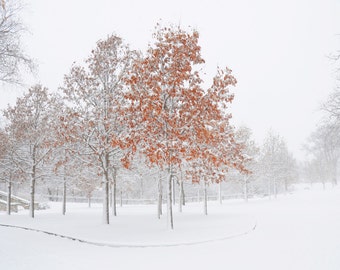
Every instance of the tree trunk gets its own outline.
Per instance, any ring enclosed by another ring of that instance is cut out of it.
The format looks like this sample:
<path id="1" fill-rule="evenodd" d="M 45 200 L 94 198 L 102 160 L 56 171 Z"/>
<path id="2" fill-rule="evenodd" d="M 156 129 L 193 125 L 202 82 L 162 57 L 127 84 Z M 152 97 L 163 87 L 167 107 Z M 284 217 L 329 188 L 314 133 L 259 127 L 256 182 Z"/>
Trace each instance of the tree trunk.
<path id="1" fill-rule="evenodd" d="M 49 197 L 49 201 L 53 201 L 53 196 L 52 192 L 50 188 L 47 188 L 47 190 Z"/>
<path id="2" fill-rule="evenodd" d="M 288 179 L 285 178 L 284 180 L 284 184 L 285 194 L 289 193 L 288 192 Z"/>
<path id="3" fill-rule="evenodd" d="M 245 202 L 248 202 L 248 180 L 247 176 L 244 176 L 244 198 Z"/>
<path id="4" fill-rule="evenodd" d="M 323 190 L 326 190 L 326 187 L 324 177 L 322 177 L 322 180 Z"/>
<path id="5" fill-rule="evenodd" d="M 66 177 L 64 174 L 63 181 L 63 197 L 62 210 L 62 214 L 65 215 L 66 213 L 66 188 L 67 190 L 66 181 Z"/>
<path id="6" fill-rule="evenodd" d="M 172 179 L 173 177 L 170 169 L 170 174 L 168 180 L 168 203 L 167 201 L 168 209 L 167 214 L 168 226 L 171 230 L 172 229 L 174 228 L 173 224 L 173 220 L 172 203 Z"/>
<path id="7" fill-rule="evenodd" d="M 8 184 L 7 188 L 8 186 L 7 199 L 7 214 L 10 215 L 11 213 L 11 195 L 12 197 L 11 192 L 12 187 L 11 176 L 8 182 Z"/>
<path id="8" fill-rule="evenodd" d="M 184 187 L 184 183 L 182 180 L 181 186 L 182 184 L 181 190 L 182 188 L 182 204 L 184 207 L 186 203 L 185 194 Z"/>
<path id="9" fill-rule="evenodd" d="M 179 212 L 182 212 L 182 207 L 184 204 L 184 194 L 183 185 L 183 181 L 184 180 L 180 179 L 180 183 L 179 188 L 180 188 L 179 201 Z"/>
<path id="10" fill-rule="evenodd" d="M 173 205 L 175 205 L 176 197 L 176 191 L 175 193 L 176 186 L 175 177 L 172 177 L 172 199 Z"/>
<path id="11" fill-rule="evenodd" d="M 103 176 L 104 186 L 104 192 L 103 209 L 103 223 L 105 224 L 109 224 L 109 183 L 107 175 L 107 171 L 105 171 Z"/>
<path id="12" fill-rule="evenodd" d="M 110 183 L 110 187 L 109 198 L 109 205 L 112 209 L 112 207 L 113 203 L 112 205 L 113 199 L 113 192 L 112 194 L 113 190 L 113 183 Z"/>
<path id="13" fill-rule="evenodd" d="M 32 218 L 34 218 L 35 198 L 35 193 L 36 175 L 36 146 L 33 146 L 32 159 L 32 169 L 31 176 L 30 197 L 30 201 L 29 216 Z"/>
<path id="14" fill-rule="evenodd" d="M 181 170 L 181 179 L 180 183 L 181 187 L 180 186 L 181 190 L 181 197 L 182 205 L 185 206 L 185 195 L 184 188 L 184 184 L 182 172 Z"/>
<path id="15" fill-rule="evenodd" d="M 333 182 L 334 186 L 337 186 L 337 176 L 335 175 L 333 179 Z"/>
<path id="16" fill-rule="evenodd" d="M 88 196 L 88 207 L 91 208 L 91 193 L 89 193 Z"/>
<path id="17" fill-rule="evenodd" d="M 143 200 L 144 196 L 144 187 L 143 176 L 142 178 L 139 174 L 140 184 L 140 199 Z"/>
<path id="18" fill-rule="evenodd" d="M 208 214 L 207 199 L 208 199 L 207 196 L 207 185 L 205 180 L 204 183 L 204 215 L 207 215 Z"/>
<path id="19" fill-rule="evenodd" d="M 162 183 L 161 172 L 159 172 L 158 185 L 158 196 L 157 213 L 158 219 L 160 219 L 160 217 L 162 214 L 162 203 L 163 197 L 162 199 L 163 195 L 162 197 L 163 193 L 162 191 L 163 187 L 162 189 Z"/>
<path id="20" fill-rule="evenodd" d="M 116 178 L 117 172 L 115 168 L 113 168 L 113 173 L 112 178 L 113 176 L 112 191 L 112 214 L 113 216 L 117 216 L 117 191 Z"/>
<path id="21" fill-rule="evenodd" d="M 271 180 L 272 182 L 271 177 L 269 177 L 268 180 L 268 195 L 270 200 L 271 198 L 271 192 L 272 194 L 271 189 Z"/>
<path id="22" fill-rule="evenodd" d="M 335 186 L 337 186 L 337 165 L 338 161 L 337 159 L 334 161 L 333 170 L 332 185 Z"/>
<path id="23" fill-rule="evenodd" d="M 103 210 L 103 223 L 105 224 L 109 224 L 109 177 L 108 173 L 109 163 L 108 154 L 106 154 L 104 158 L 103 165 L 103 177 L 104 191 Z"/>
<path id="24" fill-rule="evenodd" d="M 218 195 L 219 203 L 222 204 L 222 181 L 220 181 L 218 185 Z"/>
<path id="25" fill-rule="evenodd" d="M 35 208 L 34 210 L 35 196 L 35 177 L 33 176 L 31 176 L 31 181 L 30 190 L 31 188 L 30 195 L 30 201 L 29 216 L 32 218 L 34 218 L 34 212 Z"/>

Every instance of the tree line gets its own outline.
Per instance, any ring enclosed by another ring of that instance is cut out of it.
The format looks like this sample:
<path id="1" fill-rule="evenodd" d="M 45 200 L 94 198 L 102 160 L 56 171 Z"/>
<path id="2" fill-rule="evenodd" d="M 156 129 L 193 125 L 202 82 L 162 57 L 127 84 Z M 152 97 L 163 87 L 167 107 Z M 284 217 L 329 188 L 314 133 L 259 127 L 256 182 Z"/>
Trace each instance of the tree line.
<path id="1" fill-rule="evenodd" d="M 315 182 L 322 182 L 324 189 L 327 182 L 331 183 L 335 187 L 338 183 L 338 172 L 340 153 L 340 140 L 339 136 L 340 130 L 340 89 L 339 85 L 340 77 L 340 70 L 339 66 L 340 52 L 338 51 L 330 57 L 335 65 L 335 82 L 334 89 L 328 96 L 326 100 L 322 103 L 320 108 L 323 113 L 323 116 L 315 130 L 311 134 L 309 139 L 305 146 L 306 153 L 310 156 L 304 167 L 305 174 L 312 185 Z"/>
<path id="2" fill-rule="evenodd" d="M 30 179 L 30 215 L 34 218 L 34 207 L 36 182 L 52 170 L 61 172 L 65 179 L 70 172 L 86 166 L 95 175 L 100 176 L 104 194 L 103 218 L 105 223 L 109 223 L 109 195 L 111 178 L 114 188 L 116 184 L 116 177 L 118 168 L 129 168 L 132 159 L 137 155 L 143 155 L 146 164 L 168 172 L 168 211 L 170 218 L 169 223 L 173 228 L 172 209 L 172 180 L 179 170 L 191 170 L 194 181 L 218 182 L 230 167 L 246 173 L 246 169 L 243 165 L 242 145 L 235 141 L 234 131 L 229 122 L 231 114 L 226 111 L 234 96 L 228 90 L 237 83 L 229 69 L 219 69 L 210 88 L 204 89 L 198 65 L 203 63 L 198 42 L 198 31 L 185 31 L 177 27 L 163 27 L 157 26 L 154 45 L 150 45 L 145 55 L 130 49 L 119 36 L 111 35 L 106 39 L 98 41 L 96 47 L 82 65 L 74 64 L 65 76 L 63 85 L 57 93 L 50 93 L 47 88 L 41 85 L 33 85 L 24 96 L 18 99 L 16 104 L 7 108 L 4 113 L 7 124 L 4 130 L 3 138 L 7 137 L 6 150 L 9 163 L 24 178 Z"/>
<path id="3" fill-rule="evenodd" d="M 121 177 L 125 174 L 136 174 L 141 171 L 157 179 L 157 206 L 159 219 L 163 213 L 162 206 L 163 198 L 167 198 L 168 225 L 173 228 L 173 205 L 175 184 L 180 188 L 180 208 L 184 203 L 184 183 L 198 184 L 204 186 L 204 213 L 207 214 L 207 186 L 232 181 L 241 183 L 246 200 L 250 193 L 260 192 L 270 195 L 286 190 L 296 176 L 295 161 L 282 137 L 271 133 L 260 150 L 251 138 L 251 131 L 246 128 L 235 129 L 230 122 L 231 117 L 230 106 L 235 96 L 229 91 L 237 82 L 230 69 L 217 67 L 216 75 L 211 79 L 210 87 L 203 79 L 202 64 L 206 62 L 201 55 L 198 31 L 190 29 L 186 31 L 178 26 L 163 27 L 157 24 L 151 43 L 145 53 L 132 49 L 117 35 L 109 35 L 105 40 L 99 40 L 87 59 L 81 64 L 73 64 L 59 89 L 52 92 L 43 85 L 34 85 L 12 106 L 3 111 L 5 125 L 0 131 L 0 179 L 7 183 L 9 195 L 13 183 L 30 182 L 30 216 L 34 218 L 37 184 L 47 185 L 53 181 L 63 186 L 63 214 L 66 214 L 66 198 L 67 188 L 74 186 L 90 195 L 99 187 L 103 192 L 103 223 L 110 224 L 110 200 L 112 204 L 112 216 L 116 215 L 117 185 L 123 193 Z"/>

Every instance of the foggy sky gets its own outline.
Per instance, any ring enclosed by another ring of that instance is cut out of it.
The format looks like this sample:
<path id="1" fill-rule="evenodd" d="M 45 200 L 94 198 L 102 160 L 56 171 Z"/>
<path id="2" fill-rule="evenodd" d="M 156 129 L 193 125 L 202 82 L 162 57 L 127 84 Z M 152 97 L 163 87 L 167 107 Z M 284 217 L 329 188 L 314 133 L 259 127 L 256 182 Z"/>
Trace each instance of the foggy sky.
<path id="1" fill-rule="evenodd" d="M 321 103 L 335 87 L 334 65 L 327 56 L 340 48 L 340 0 L 288 0 L 284 1 L 264 0 L 212 0 L 194 1 L 174 0 L 170 1 L 106 0 L 89 1 L 85 0 L 62 0 L 56 1 L 32 0 L 28 1 L 22 18 L 30 33 L 24 37 L 23 44 L 28 54 L 37 60 L 39 67 L 37 77 L 26 77 L 26 85 L 41 83 L 53 91 L 62 84 L 64 74 L 68 72 L 73 62 L 80 61 L 88 56 L 97 41 L 112 33 L 119 35 L 133 48 L 144 50 L 152 39 L 151 35 L 157 22 L 179 24 L 185 28 L 191 26 L 199 32 L 203 58 L 207 61 L 203 68 L 211 79 L 218 65 L 230 67 L 238 81 L 237 87 L 232 89 L 235 94 L 235 101 L 231 108 L 235 126 L 246 125 L 252 129 L 256 140 L 260 143 L 270 128 L 284 137 L 290 149 L 298 159 L 302 159 L 301 145 L 314 128 L 321 115 L 318 109 Z M 8 89 L 1 94 L 0 108 L 4 108 L 8 102 L 12 103 L 21 92 Z"/>

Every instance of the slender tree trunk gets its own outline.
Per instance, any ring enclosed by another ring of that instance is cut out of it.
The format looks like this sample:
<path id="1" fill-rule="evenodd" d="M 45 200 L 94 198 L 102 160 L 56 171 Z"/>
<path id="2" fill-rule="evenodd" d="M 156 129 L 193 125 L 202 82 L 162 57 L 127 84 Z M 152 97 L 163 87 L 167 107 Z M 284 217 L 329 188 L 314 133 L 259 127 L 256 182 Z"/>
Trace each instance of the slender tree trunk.
<path id="1" fill-rule="evenodd" d="M 158 219 L 160 219 L 160 217 L 162 214 L 162 202 L 163 198 L 161 197 L 163 197 L 162 184 L 161 172 L 159 172 L 158 185 L 158 196 L 157 213 Z"/>
<path id="2" fill-rule="evenodd" d="M 208 213 L 208 207 L 207 203 L 208 205 L 207 201 L 208 197 L 207 199 L 207 185 L 205 180 L 204 182 L 204 215 L 207 215 Z"/>
<path id="3" fill-rule="evenodd" d="M 198 187 L 197 194 L 197 202 L 200 202 L 200 187 Z"/>
<path id="4" fill-rule="evenodd" d="M 337 158 L 334 162 L 333 168 L 333 172 L 332 183 L 333 187 L 336 186 L 337 186 L 337 165 L 338 161 Z"/>
<path id="5" fill-rule="evenodd" d="M 182 199 L 182 205 L 185 206 L 186 202 L 185 193 L 184 186 L 184 182 L 183 181 L 181 182 L 182 188 L 181 186 L 182 192 L 182 197 L 181 195 Z"/>
<path id="6" fill-rule="evenodd" d="M 326 187 L 324 177 L 322 177 L 322 180 L 323 190 L 326 190 Z"/>
<path id="7" fill-rule="evenodd" d="M 176 186 L 175 177 L 172 177 L 172 199 L 173 205 L 175 205 L 176 197 L 176 191 L 175 193 Z"/>
<path id="8" fill-rule="evenodd" d="M 50 188 L 47 188 L 47 190 L 49 197 L 49 201 L 53 201 L 53 196 L 52 192 Z"/>
<path id="9" fill-rule="evenodd" d="M 109 224 L 109 177 L 108 172 L 109 164 L 108 154 L 106 154 L 104 158 L 103 175 L 104 192 L 103 209 L 103 223 L 105 224 Z"/>
<path id="10" fill-rule="evenodd" d="M 181 179 L 180 183 L 181 187 L 180 186 L 181 190 L 181 197 L 182 205 L 185 206 L 185 195 L 184 188 L 184 184 L 182 172 L 181 170 Z"/>
<path id="11" fill-rule="evenodd" d="M 181 177 L 180 181 L 180 185 L 179 186 L 180 190 L 178 191 L 180 191 L 179 198 L 179 212 L 182 212 L 182 207 L 184 204 L 184 194 L 183 185 L 183 181 Z"/>
<path id="12" fill-rule="evenodd" d="M 104 172 L 103 178 L 104 184 L 104 193 L 103 210 L 103 223 L 105 224 L 109 224 L 109 183 L 107 175 L 107 172 Z"/>
<path id="13" fill-rule="evenodd" d="M 248 202 L 248 180 L 247 176 L 244 176 L 244 198 L 245 202 Z"/>
<path id="14" fill-rule="evenodd" d="M 168 208 L 167 214 L 168 220 L 168 226 L 171 230 L 172 229 L 174 228 L 173 224 L 173 220 L 172 203 L 172 181 L 173 175 L 172 177 L 171 168 L 170 170 L 170 174 L 168 180 L 168 204 L 167 202 Z"/>
<path id="15" fill-rule="evenodd" d="M 112 192 L 112 214 L 113 216 L 117 216 L 117 191 L 116 178 L 117 172 L 115 168 L 113 168 L 113 173 L 112 177 L 113 175 Z"/>
<path id="16" fill-rule="evenodd" d="M 218 195 L 219 203 L 222 204 L 222 181 L 220 181 L 218 185 Z"/>
<path id="17" fill-rule="evenodd" d="M 62 210 L 62 214 L 65 215 L 66 213 L 66 194 L 67 196 L 66 192 L 67 188 L 66 181 L 66 177 L 64 173 L 63 182 L 63 197 Z"/>
<path id="18" fill-rule="evenodd" d="M 10 176 L 10 180 L 9 178 L 7 189 L 8 187 L 7 198 L 7 214 L 10 215 L 11 213 L 11 199 L 12 193 L 11 195 L 12 191 L 11 193 L 12 187 L 12 181 Z"/>
<path id="19" fill-rule="evenodd" d="M 144 196 L 144 187 L 143 176 L 142 178 L 139 174 L 140 184 L 140 199 L 143 200 Z"/>
<path id="20" fill-rule="evenodd" d="M 271 192 L 272 194 L 271 189 L 271 180 L 272 182 L 271 177 L 269 177 L 268 180 L 268 195 L 270 200 L 271 198 Z"/>
<path id="21" fill-rule="evenodd" d="M 112 209 L 113 203 L 112 205 L 113 201 L 113 184 L 111 181 L 110 186 L 109 200 L 109 204 Z"/>
<path id="22" fill-rule="evenodd" d="M 30 201 L 29 216 L 32 218 L 34 218 L 34 212 L 35 208 L 34 210 L 35 196 L 35 176 L 33 176 L 34 172 L 31 177 L 31 181 L 30 190 L 31 188 L 30 195 Z"/>
<path id="23" fill-rule="evenodd" d="M 88 196 L 88 207 L 91 208 L 91 193 L 89 193 Z"/>
<path id="24" fill-rule="evenodd" d="M 30 201 L 29 216 L 32 218 L 34 218 L 35 210 L 35 193 L 36 175 L 36 146 L 33 146 L 32 159 L 32 164 L 31 181 L 30 190 Z"/>

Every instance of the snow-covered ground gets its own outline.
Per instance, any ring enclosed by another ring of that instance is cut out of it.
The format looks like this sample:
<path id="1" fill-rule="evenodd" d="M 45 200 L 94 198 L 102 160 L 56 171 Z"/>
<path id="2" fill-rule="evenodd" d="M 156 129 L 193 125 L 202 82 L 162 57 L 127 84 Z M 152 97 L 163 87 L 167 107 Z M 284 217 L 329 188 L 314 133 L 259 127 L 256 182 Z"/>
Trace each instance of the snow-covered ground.
<path id="1" fill-rule="evenodd" d="M 242 201 L 226 201 L 221 205 L 214 202 L 209 202 L 209 216 L 202 216 L 202 205 L 193 203 L 185 206 L 183 213 L 179 213 L 175 207 L 175 231 L 168 231 L 166 223 L 166 212 L 161 220 L 156 219 L 156 205 L 132 206 L 124 206 L 118 209 L 119 216 L 111 218 L 111 225 L 101 224 L 101 205 L 95 205 L 90 209 L 84 204 L 68 204 L 67 216 L 61 216 L 61 205 L 57 203 L 50 204 L 52 209 L 36 211 L 36 219 L 29 218 L 27 211 L 21 211 L 8 217 L 4 212 L 0 212 L 0 224 L 8 224 L 45 231 L 87 241 L 93 244 L 76 241 L 35 231 L 0 226 L 0 269 L 32 269 L 36 270 L 69 269 L 230 269 L 264 269 L 335 270 L 340 269 L 340 188 L 322 190 L 317 187 L 310 190 L 300 190 L 292 194 L 272 199 L 254 199 L 246 203 Z"/>

